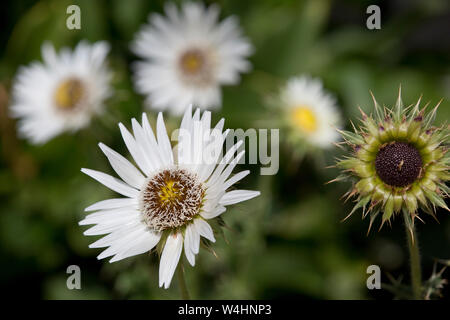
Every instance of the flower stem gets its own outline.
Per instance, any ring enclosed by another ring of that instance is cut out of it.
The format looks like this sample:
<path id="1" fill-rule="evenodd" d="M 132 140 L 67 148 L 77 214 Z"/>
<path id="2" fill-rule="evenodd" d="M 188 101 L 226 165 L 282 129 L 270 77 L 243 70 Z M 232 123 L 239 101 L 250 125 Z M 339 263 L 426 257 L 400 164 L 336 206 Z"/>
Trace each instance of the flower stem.
<path id="1" fill-rule="evenodd" d="M 413 298 L 416 300 L 422 300 L 421 287 L 421 269 L 419 248 L 418 239 L 414 224 L 412 222 L 409 213 L 404 212 L 404 216 L 408 243 L 410 259 L 410 264 L 411 278 L 413 294 Z"/>
<path id="2" fill-rule="evenodd" d="M 180 262 L 178 266 L 177 275 L 181 293 L 181 296 L 183 300 L 190 300 L 190 298 L 186 283 L 184 275 L 184 270 L 182 262 Z"/>

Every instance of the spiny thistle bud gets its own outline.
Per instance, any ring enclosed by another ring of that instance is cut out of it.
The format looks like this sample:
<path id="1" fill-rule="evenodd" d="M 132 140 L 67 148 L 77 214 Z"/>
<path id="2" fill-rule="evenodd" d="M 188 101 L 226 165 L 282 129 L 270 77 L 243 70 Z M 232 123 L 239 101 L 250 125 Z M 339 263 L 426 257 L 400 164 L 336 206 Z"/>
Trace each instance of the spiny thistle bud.
<path id="1" fill-rule="evenodd" d="M 402 102 L 400 89 L 396 105 L 391 109 L 380 107 L 373 96 L 374 106 L 374 115 L 367 115 L 360 108 L 362 125 L 358 130 L 353 126 L 355 132 L 343 131 L 339 130 L 344 139 L 344 143 L 351 147 L 353 151 L 351 155 L 337 161 L 336 166 L 343 170 L 342 174 L 332 181 L 339 181 L 354 177 L 357 181 L 346 195 L 347 199 L 356 196 L 356 204 L 346 219 L 359 209 L 363 208 L 363 217 L 370 216 L 369 230 L 377 216 L 381 215 L 381 228 L 385 222 L 390 223 L 392 217 L 401 210 L 405 215 L 408 229 L 412 232 L 415 218 L 419 218 L 418 214 L 419 208 L 435 218 L 436 206 L 449 210 L 444 200 L 449 195 L 449 189 L 445 183 L 450 179 L 449 169 L 450 157 L 447 152 L 448 148 L 449 127 L 445 124 L 439 128 L 432 125 L 440 102 L 428 114 L 426 111 L 427 105 L 421 109 L 419 99 L 416 104 L 405 107 Z"/>

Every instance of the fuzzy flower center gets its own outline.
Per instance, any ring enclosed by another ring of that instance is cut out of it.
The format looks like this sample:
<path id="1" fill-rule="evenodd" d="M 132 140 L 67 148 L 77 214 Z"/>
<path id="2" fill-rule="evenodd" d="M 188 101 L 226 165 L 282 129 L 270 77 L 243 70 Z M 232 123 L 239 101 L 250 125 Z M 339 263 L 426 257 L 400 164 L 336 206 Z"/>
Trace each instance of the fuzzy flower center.
<path id="1" fill-rule="evenodd" d="M 376 156 L 375 165 L 376 171 L 381 180 L 388 185 L 395 187 L 405 187 L 413 183 L 419 176 L 422 169 L 422 158 L 418 150 L 410 144 L 403 142 L 394 142 L 382 147 L 381 147 Z"/>
<path id="2" fill-rule="evenodd" d="M 144 220 L 149 227 L 160 232 L 166 229 L 180 227 L 199 213 L 201 207 L 205 192 L 202 185 L 198 181 L 196 176 L 182 169 L 166 169 L 155 175 L 148 180 L 141 193 L 141 206 Z"/>
<path id="3" fill-rule="evenodd" d="M 62 110 L 71 110 L 78 106 L 85 94 L 85 88 L 83 84 L 79 79 L 75 78 L 69 78 L 61 83 L 57 88 L 54 95 L 54 100 L 58 108 Z"/>
<path id="4" fill-rule="evenodd" d="M 205 58 L 203 54 L 200 50 L 194 49 L 186 52 L 181 56 L 180 60 L 180 64 L 183 71 L 188 74 L 194 74 L 199 72 L 205 63 Z"/>
<path id="5" fill-rule="evenodd" d="M 292 114 L 292 118 L 296 126 L 297 126 L 303 131 L 307 133 L 312 133 L 316 131 L 318 126 L 317 119 L 316 115 L 315 114 L 310 108 L 302 106 L 300 106 L 295 108 Z"/>
<path id="6" fill-rule="evenodd" d="M 181 76 L 185 83 L 197 86 L 204 85 L 210 82 L 212 77 L 212 66 L 210 56 L 206 50 L 194 48 L 184 51 L 186 52 L 182 53 L 179 59 L 179 67 L 181 71 Z"/>

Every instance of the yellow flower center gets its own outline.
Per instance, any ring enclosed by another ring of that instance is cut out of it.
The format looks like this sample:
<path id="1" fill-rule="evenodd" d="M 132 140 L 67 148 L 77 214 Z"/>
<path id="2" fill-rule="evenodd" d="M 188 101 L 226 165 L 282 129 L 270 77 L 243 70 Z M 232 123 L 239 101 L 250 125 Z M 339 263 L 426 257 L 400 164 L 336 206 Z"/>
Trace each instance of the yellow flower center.
<path id="1" fill-rule="evenodd" d="M 141 191 L 141 197 L 140 204 L 143 215 L 143 219 L 151 229 L 159 231 L 176 228 L 184 225 L 200 212 L 205 192 L 201 183 L 197 180 L 197 176 L 181 169 L 166 169 L 152 176 L 148 181 L 146 185 Z"/>
<path id="2" fill-rule="evenodd" d="M 164 205 L 173 203 L 177 201 L 178 200 L 180 200 L 181 196 L 179 188 L 175 186 L 177 181 L 171 180 L 168 181 L 166 181 L 164 186 L 162 186 L 158 194 L 161 205 Z"/>
<path id="3" fill-rule="evenodd" d="M 317 122 L 317 118 L 315 114 L 309 107 L 300 106 L 295 108 L 292 114 L 292 119 L 295 125 L 297 126 L 303 131 L 307 133 L 312 133 L 316 131 L 318 126 Z"/>
<path id="4" fill-rule="evenodd" d="M 63 110 L 70 110 L 75 108 L 79 104 L 83 97 L 85 89 L 82 83 L 79 79 L 73 78 L 69 78 L 60 84 L 56 90 L 54 95 L 54 99 L 57 107 Z"/>
<path id="5" fill-rule="evenodd" d="M 205 63 L 205 60 L 204 55 L 201 51 L 196 49 L 192 49 L 192 50 L 187 51 L 181 56 L 180 61 L 180 66 L 184 73 L 191 75 L 199 73 L 203 67 Z"/>

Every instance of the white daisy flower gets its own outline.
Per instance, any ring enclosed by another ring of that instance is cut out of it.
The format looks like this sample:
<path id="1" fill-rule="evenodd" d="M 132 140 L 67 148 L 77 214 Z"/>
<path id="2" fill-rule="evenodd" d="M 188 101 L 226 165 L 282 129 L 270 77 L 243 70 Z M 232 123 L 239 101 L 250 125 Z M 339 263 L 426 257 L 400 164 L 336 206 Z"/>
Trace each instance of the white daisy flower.
<path id="1" fill-rule="evenodd" d="M 194 104 L 201 108 L 216 108 L 221 106 L 221 94 L 220 85 L 237 84 L 240 79 L 240 73 L 248 71 L 252 65 L 245 59 L 253 52 L 251 44 L 241 34 L 237 19 L 233 16 L 226 18 L 223 22 L 218 23 L 219 8 L 216 4 L 206 8 L 201 4 L 188 2 L 183 4 L 179 11 L 174 4 L 167 4 L 165 10 L 167 17 L 156 14 L 149 15 L 149 23 L 141 28 L 132 44 L 132 51 L 144 60 L 135 64 L 135 82 L 137 90 L 147 96 L 146 103 L 150 107 L 161 110 L 169 109 L 172 114 L 182 114 L 189 104 Z"/>
<path id="2" fill-rule="evenodd" d="M 280 93 L 281 105 L 285 113 L 285 117 L 289 127 L 294 137 L 291 139 L 297 139 L 302 141 L 313 147 L 326 148 L 333 146 L 333 143 L 339 140 L 339 134 L 335 129 L 339 127 L 341 117 L 336 105 L 336 101 L 335 97 L 325 91 L 321 81 L 307 76 L 303 76 L 290 79 Z"/>
<path id="3" fill-rule="evenodd" d="M 63 48 L 58 55 L 53 46 L 46 42 L 42 47 L 42 55 L 44 63 L 34 62 L 28 66 L 20 68 L 15 80 L 13 87 L 12 105 L 10 107 L 12 117 L 20 118 L 18 125 L 19 134 L 37 145 L 43 143 L 65 131 L 75 131 L 87 125 L 94 114 L 99 114 L 103 109 L 103 101 L 111 95 L 109 84 L 111 75 L 105 63 L 105 59 L 109 50 L 109 45 L 104 42 L 98 42 L 92 45 L 81 41 L 74 50 Z"/>
<path id="4" fill-rule="evenodd" d="M 97 257 L 100 259 L 112 256 L 111 262 L 150 251 L 161 241 L 162 249 L 159 271 L 159 285 L 168 288 L 184 248 L 185 256 L 191 265 L 195 266 L 195 255 L 199 253 L 200 237 L 215 243 L 213 230 L 208 221 L 217 217 L 226 211 L 226 206 L 247 200 L 259 195 L 258 191 L 240 190 L 226 191 L 233 185 L 247 175 L 250 171 L 242 171 L 230 177 L 232 171 L 245 152 L 236 153 L 242 141 L 236 144 L 222 157 L 221 152 L 228 130 L 222 134 L 224 122 L 223 118 L 213 129 L 210 128 L 211 112 L 205 111 L 200 119 L 200 108 L 193 115 L 191 106 L 184 115 L 179 132 L 179 142 L 173 153 L 161 112 L 158 116 L 155 136 L 149 124 L 146 114 L 142 114 L 142 125 L 132 118 L 133 135 L 120 122 L 119 127 L 126 145 L 139 169 L 118 153 L 101 143 L 99 145 L 121 180 L 101 172 L 88 169 L 81 169 L 84 173 L 125 197 L 101 201 L 88 207 L 85 211 L 95 211 L 81 221 L 80 225 L 96 224 L 84 232 L 85 235 L 108 235 L 91 244 L 91 248 L 109 247 Z M 211 157 L 206 161 L 204 155 L 208 151 Z"/>

